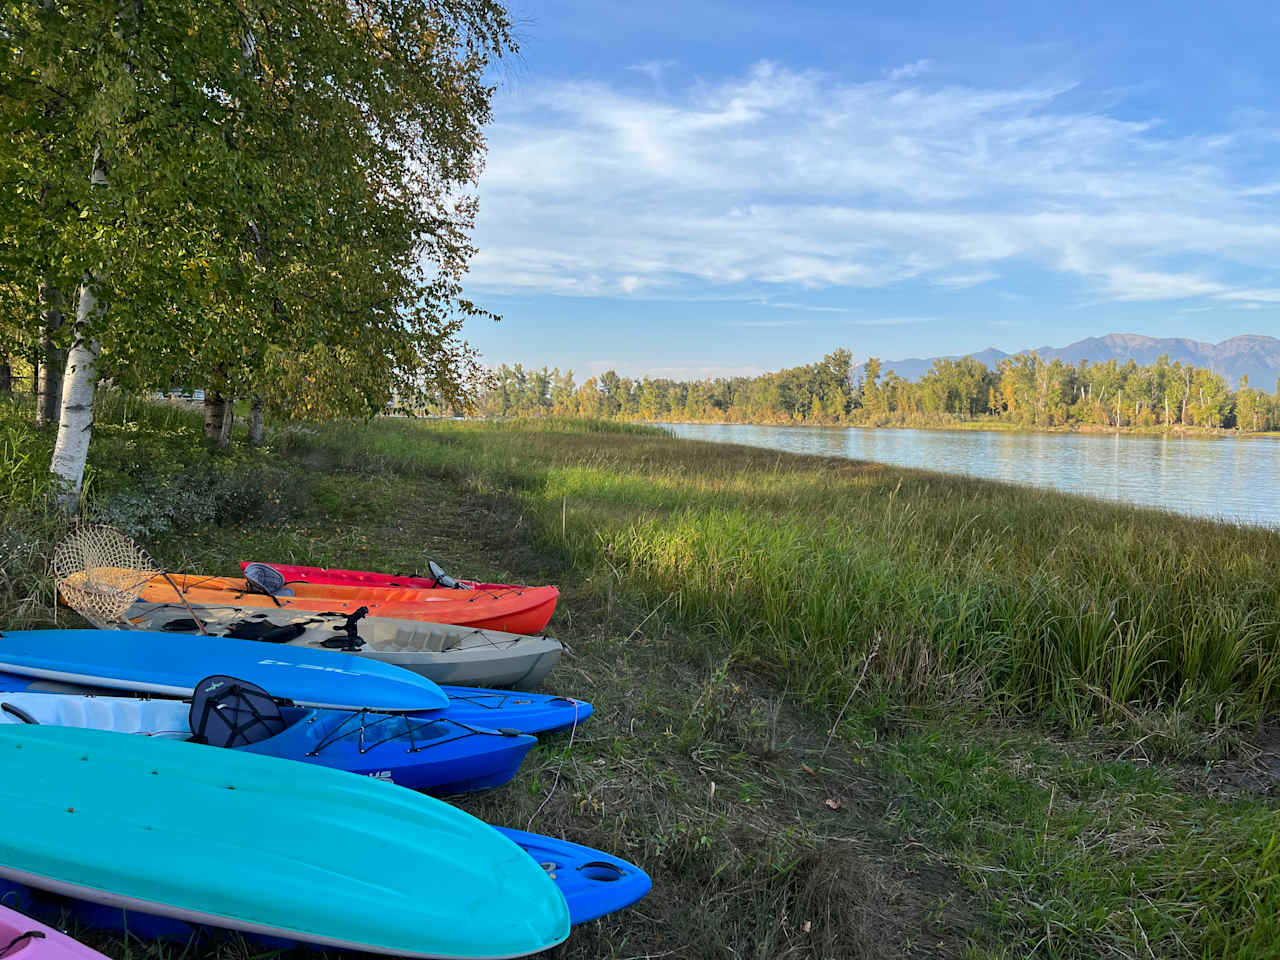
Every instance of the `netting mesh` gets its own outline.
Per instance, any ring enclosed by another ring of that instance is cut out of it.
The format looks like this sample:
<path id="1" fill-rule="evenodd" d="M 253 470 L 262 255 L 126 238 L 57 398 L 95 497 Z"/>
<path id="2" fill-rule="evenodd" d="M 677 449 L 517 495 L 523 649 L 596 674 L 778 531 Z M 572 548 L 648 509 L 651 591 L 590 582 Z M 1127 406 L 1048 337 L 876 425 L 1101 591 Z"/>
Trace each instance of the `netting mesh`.
<path id="1" fill-rule="evenodd" d="M 72 530 L 56 548 L 53 557 L 53 572 L 62 599 L 75 611 L 97 626 L 117 626 L 122 622 L 126 611 L 138 599 L 143 587 L 160 572 L 149 554 L 116 528 L 97 524 L 83 524 Z"/>

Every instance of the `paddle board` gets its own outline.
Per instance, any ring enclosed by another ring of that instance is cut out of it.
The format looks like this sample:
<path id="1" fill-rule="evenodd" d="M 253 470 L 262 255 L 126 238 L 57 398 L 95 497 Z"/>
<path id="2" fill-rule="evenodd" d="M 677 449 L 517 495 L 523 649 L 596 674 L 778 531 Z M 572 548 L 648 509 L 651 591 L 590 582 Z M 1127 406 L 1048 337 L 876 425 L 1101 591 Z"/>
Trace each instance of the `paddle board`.
<path id="1" fill-rule="evenodd" d="M 0 734 L 0 879 L 113 908 L 339 949 L 415 957 L 477 960 L 523 956 L 550 948 L 567 938 L 570 918 L 565 899 L 548 873 L 514 842 L 460 810 L 424 795 L 322 767 L 294 764 L 286 769 L 274 758 L 175 741 L 64 727 L 4 726 Z"/>
<path id="2" fill-rule="evenodd" d="M 449 701 L 434 681 L 391 665 L 327 650 L 271 645 L 224 637 L 209 637 L 198 643 L 175 643 L 174 634 L 145 631 L 108 631 L 85 629 L 0 631 L 0 670 L 39 680 L 186 698 L 202 678 L 219 673 L 245 679 L 301 706 L 346 710 L 373 709 L 385 712 L 411 712 L 445 708 Z"/>

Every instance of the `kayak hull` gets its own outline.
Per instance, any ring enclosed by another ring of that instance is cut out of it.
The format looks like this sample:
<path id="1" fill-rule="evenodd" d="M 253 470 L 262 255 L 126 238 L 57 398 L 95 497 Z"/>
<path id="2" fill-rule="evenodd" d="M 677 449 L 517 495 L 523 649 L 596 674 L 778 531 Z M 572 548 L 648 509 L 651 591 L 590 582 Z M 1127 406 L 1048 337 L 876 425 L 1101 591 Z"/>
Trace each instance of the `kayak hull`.
<path id="1" fill-rule="evenodd" d="M 409 619 L 362 617 L 353 625 L 362 644 L 350 653 L 414 672 L 438 684 L 530 688 L 539 685 L 559 661 L 563 648 L 561 642 L 553 638 Z M 267 609 L 234 603 L 156 603 L 140 600 L 127 611 L 126 621 L 142 629 L 176 633 L 194 633 L 193 614 L 211 635 L 257 635 L 272 627 L 301 629 L 301 633 L 285 642 L 290 646 L 331 649 L 333 644 L 346 636 L 346 615 L 285 609 Z"/>
<path id="2" fill-rule="evenodd" d="M 443 686 L 442 690 L 448 698 L 448 705 L 444 710 L 412 714 L 408 716 L 436 716 L 475 726 L 534 734 L 572 729 L 592 715 L 594 708 L 588 701 L 554 695 L 489 689 Z M 0 691 L 19 692 L 90 694 L 107 697 L 119 695 L 121 691 L 98 687 L 45 681 L 0 671 Z"/>
<path id="3" fill-rule="evenodd" d="M 5 953 L 6 958 L 17 960 L 108 960 L 105 956 L 55 929 L 9 907 L 0 906 L 0 946 L 11 945 Z M 30 935 L 25 942 L 24 935 Z"/>
<path id="4" fill-rule="evenodd" d="M 175 644 L 173 634 L 145 631 L 71 630 L 25 630 L 0 632 L 0 670 L 41 680 L 124 690 L 155 695 L 185 697 L 206 675 L 225 674 L 253 683 L 299 705 L 346 710 L 374 709 L 391 712 L 410 712 L 447 707 L 448 699 L 431 680 L 392 665 L 331 651 L 286 646 L 270 647 L 256 642 L 225 637 L 207 638 L 204 643 Z"/>
<path id="5" fill-rule="evenodd" d="M 632 905 L 648 894 L 652 887 L 650 876 L 634 864 L 587 846 L 504 827 L 494 827 L 527 851 L 551 875 L 566 898 L 570 911 L 572 926 L 587 922 Z"/>
<path id="6" fill-rule="evenodd" d="M 479 590 L 443 590 L 302 583 L 289 584 L 292 595 L 271 596 L 253 591 L 245 579 L 186 574 L 155 577 L 143 588 L 139 598 L 148 603 L 180 603 L 182 599 L 193 604 L 224 604 L 263 609 L 350 614 L 365 606 L 370 617 L 418 620 L 530 635 L 543 631 L 554 611 L 560 592 L 553 586 L 502 588 Z M 182 597 L 175 596 L 175 585 Z"/>
<path id="7" fill-rule="evenodd" d="M 272 563 L 267 564 L 281 573 L 287 583 L 306 582 L 316 584 L 382 587 L 397 587 L 434 590 L 455 589 L 439 585 L 433 578 L 414 574 L 394 575 L 365 571 Z M 470 580 L 457 580 L 465 589 L 482 590 L 521 589 L 523 585 L 494 583 Z M 254 561 L 242 561 L 240 565 L 242 572 Z"/>
<path id="8" fill-rule="evenodd" d="M 529 955 L 560 943 L 568 936 L 569 912 L 563 896 L 547 874 L 510 840 L 456 808 L 408 790 L 395 790 L 366 778 L 300 763 L 282 769 L 279 759 L 167 740 L 64 727 L 0 726 L 0 801 L 9 816 L 0 820 L 0 879 L 109 907 L 339 949 L 425 958 L 503 958 Z"/>
<path id="9" fill-rule="evenodd" d="M 565 900 L 572 927 L 632 905 L 646 895 L 652 887 L 649 876 L 633 864 L 586 846 L 510 828 L 494 827 L 495 831 L 509 838 L 537 863 L 556 884 Z M 199 927 L 181 920 L 84 900 L 46 897 L 45 912 L 57 920 L 64 910 L 81 925 L 90 929 L 126 932 L 143 939 L 189 941 L 202 932 Z M 0 895 L 17 897 L 25 908 L 39 913 L 42 903 L 33 897 L 30 887 L 0 881 Z M 288 949 L 307 945 L 282 937 L 257 935 L 253 939 L 275 949 Z M 86 952 L 51 955 L 49 960 L 99 960 L 101 955 L 71 941 Z"/>
<path id="10" fill-rule="evenodd" d="M 574 729 L 594 713 L 593 705 L 587 701 L 554 695 L 445 685 L 441 687 L 449 698 L 449 705 L 442 715 L 461 722 L 492 728 L 513 729 L 530 734 L 548 733 Z"/>
<path id="11" fill-rule="evenodd" d="M 513 732 L 505 733 L 441 718 L 420 718 L 397 714 L 371 714 L 296 708 L 282 709 L 285 730 L 256 743 L 230 749 L 318 765 L 396 783 L 411 789 L 435 793 L 459 793 L 496 787 L 512 779 L 536 739 Z M 32 721 L 43 726 L 63 726 L 180 740 L 190 738 L 189 705 L 178 700 L 155 700 L 47 692 L 12 692 L 0 695 L 0 725 L 15 725 Z"/>

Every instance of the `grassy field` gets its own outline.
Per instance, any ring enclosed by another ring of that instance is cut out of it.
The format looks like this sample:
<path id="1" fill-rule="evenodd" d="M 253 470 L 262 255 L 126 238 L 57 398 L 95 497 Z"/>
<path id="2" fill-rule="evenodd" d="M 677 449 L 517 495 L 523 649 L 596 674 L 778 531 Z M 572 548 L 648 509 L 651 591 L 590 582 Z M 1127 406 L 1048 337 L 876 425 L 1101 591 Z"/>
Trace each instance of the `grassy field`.
<path id="1" fill-rule="evenodd" d="M 266 451 L 220 456 L 202 450 L 193 416 L 109 400 L 92 456 L 94 508 L 140 537 L 169 569 L 230 573 L 246 557 L 383 569 L 421 568 L 430 556 L 457 574 L 560 584 L 564 593 L 551 629 L 573 649 L 548 685 L 595 702 L 598 714 L 574 736 L 546 736 L 511 786 L 456 802 L 489 820 L 597 845 L 639 862 L 655 877 L 655 892 L 635 909 L 578 929 L 559 957 L 1267 957 L 1280 955 L 1280 738 L 1271 726 L 1280 695 L 1280 535 L 989 483 L 821 458 L 675 440 L 656 431 L 614 424 L 386 422 L 278 430 Z M 10 624 L 47 622 L 52 615 L 45 567 L 62 522 L 42 505 L 42 437 L 25 426 L 24 411 L 0 407 L 0 493 L 9 505 L 0 539 L 0 599 Z M 153 945 L 109 941 L 109 953 L 153 953 Z"/>

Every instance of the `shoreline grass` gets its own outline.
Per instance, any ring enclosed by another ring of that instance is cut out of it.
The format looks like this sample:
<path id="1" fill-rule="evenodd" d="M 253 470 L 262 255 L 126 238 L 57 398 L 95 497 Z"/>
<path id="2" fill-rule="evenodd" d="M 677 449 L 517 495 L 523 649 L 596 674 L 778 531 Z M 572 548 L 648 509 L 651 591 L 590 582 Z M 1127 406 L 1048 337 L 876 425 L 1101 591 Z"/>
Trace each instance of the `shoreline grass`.
<path id="1" fill-rule="evenodd" d="M 142 468 L 102 475 L 101 503 L 147 489 L 134 513 L 147 544 L 166 567 L 228 573 L 248 551 L 280 560 L 399 570 L 434 557 L 455 573 L 563 586 L 552 630 L 573 648 L 547 687 L 593 700 L 598 714 L 574 736 L 545 737 L 512 786 L 456 802 L 495 823 L 560 835 L 632 858 L 655 876 L 655 892 L 637 908 L 577 930 L 559 957 L 1124 957 L 1275 956 L 1280 747 L 1262 726 L 1276 714 L 1275 656 L 1280 612 L 1280 535 L 1048 493 L 872 465 L 678 440 L 642 426 L 389 420 L 280 430 L 265 453 L 234 460 L 240 494 L 197 523 L 174 518 L 169 490 Z M 30 555 L 0 555 L 10 579 L 39 585 L 58 522 L 25 507 Z M 143 415 L 140 448 L 168 462 L 188 440 Z M 229 463 L 197 451 L 172 476 L 220 474 Z M 192 949 L 195 958 L 249 956 L 221 946 Z M 32 623 L 51 613 L 38 597 L 25 613 Z M 165 956 L 161 947 L 133 942 L 129 952 Z M 115 436 L 93 456 L 119 456 Z"/>
<path id="2" fill-rule="evenodd" d="M 545 435 L 536 424 L 440 424 L 427 428 L 398 422 L 373 431 L 342 428 L 343 456 L 387 464 L 406 463 L 518 492 L 547 539 L 585 563 L 606 563 L 649 603 L 668 600 L 685 618 L 707 626 L 739 656 L 775 673 L 820 708 L 838 707 L 867 657 L 869 687 L 902 702 L 954 695 L 1010 716 L 1036 716 L 1077 729 L 1143 712 L 1196 724 L 1215 737 L 1234 725 L 1254 725 L 1280 699 L 1280 576 L 1280 534 L 1048 492 L 903 469 L 742 447 L 688 443 L 652 433 L 612 441 L 568 431 Z M 481 438 L 503 436 L 500 450 Z"/>

